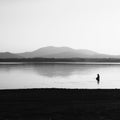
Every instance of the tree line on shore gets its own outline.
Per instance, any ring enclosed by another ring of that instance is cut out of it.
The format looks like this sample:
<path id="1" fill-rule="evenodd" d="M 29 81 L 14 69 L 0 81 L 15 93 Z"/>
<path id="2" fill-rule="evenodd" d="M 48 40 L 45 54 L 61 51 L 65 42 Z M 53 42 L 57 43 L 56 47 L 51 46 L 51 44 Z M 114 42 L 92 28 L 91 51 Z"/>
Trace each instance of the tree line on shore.
<path id="1" fill-rule="evenodd" d="M 5 59 L 0 59 L 0 62 L 120 62 L 120 58 L 3 58 Z"/>

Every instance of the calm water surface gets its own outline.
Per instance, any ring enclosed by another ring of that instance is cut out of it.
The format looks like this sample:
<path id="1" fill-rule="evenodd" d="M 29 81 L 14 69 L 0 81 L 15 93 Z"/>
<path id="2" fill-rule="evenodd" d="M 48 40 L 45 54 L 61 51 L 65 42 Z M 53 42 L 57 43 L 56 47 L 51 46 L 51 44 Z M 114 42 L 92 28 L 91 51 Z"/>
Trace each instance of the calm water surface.
<path id="1" fill-rule="evenodd" d="M 1 63 L 0 66 L 0 89 L 6 89 L 25 88 L 120 88 L 120 64 L 73 64 L 65 64 L 67 63 L 61 64 L 55 64 L 51 63 L 43 64 L 30 64 L 18 63 L 20 64 L 14 63 L 5 63 Z M 98 86 L 96 79 L 96 74 L 99 73 L 101 77 L 100 83 Z"/>

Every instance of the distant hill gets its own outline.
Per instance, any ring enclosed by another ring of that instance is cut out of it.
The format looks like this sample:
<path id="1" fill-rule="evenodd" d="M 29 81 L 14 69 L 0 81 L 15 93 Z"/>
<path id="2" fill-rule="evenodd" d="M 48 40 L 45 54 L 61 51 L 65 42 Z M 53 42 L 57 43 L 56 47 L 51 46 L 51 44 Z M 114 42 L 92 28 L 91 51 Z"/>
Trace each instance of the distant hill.
<path id="1" fill-rule="evenodd" d="M 67 47 L 61 47 L 47 46 L 49 47 L 44 47 L 31 52 L 27 52 L 14 54 L 15 53 L 6 52 L 0 53 L 0 58 L 120 58 L 120 56 L 118 55 L 113 55 L 101 54 L 90 50 L 84 49 L 74 49 Z"/>
<path id="2" fill-rule="evenodd" d="M 0 58 L 4 59 L 7 58 L 22 58 L 22 57 L 16 54 L 15 54 L 8 52 L 1 52 L 0 54 Z"/>
<path id="3" fill-rule="evenodd" d="M 68 51 L 71 52 L 73 51 L 73 49 L 68 47 L 59 47 L 47 46 L 49 47 L 44 47 L 31 52 L 28 52 L 17 54 L 26 58 L 40 57 L 54 57 L 54 54 L 58 54 L 63 53 Z"/>
<path id="4" fill-rule="evenodd" d="M 108 55 L 104 54 L 101 54 L 90 50 L 82 49 L 74 49 L 67 47 L 59 47 L 47 46 L 49 47 L 44 47 L 37 50 L 30 52 L 28 52 L 17 54 L 25 58 L 32 58 L 36 57 L 51 58 L 108 58 L 117 57 L 115 56 Z"/>

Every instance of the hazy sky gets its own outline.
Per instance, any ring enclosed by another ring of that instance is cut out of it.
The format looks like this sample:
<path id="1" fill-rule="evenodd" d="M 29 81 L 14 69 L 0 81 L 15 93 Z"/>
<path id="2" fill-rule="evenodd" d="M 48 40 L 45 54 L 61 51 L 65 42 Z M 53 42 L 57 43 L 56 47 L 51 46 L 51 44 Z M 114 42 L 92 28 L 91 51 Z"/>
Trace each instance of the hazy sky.
<path id="1" fill-rule="evenodd" d="M 120 0 L 0 0 L 0 51 L 21 52 L 27 51 L 31 51 L 45 46 L 67 46 L 78 49 L 88 49 L 103 53 L 116 54 L 120 54 Z"/>

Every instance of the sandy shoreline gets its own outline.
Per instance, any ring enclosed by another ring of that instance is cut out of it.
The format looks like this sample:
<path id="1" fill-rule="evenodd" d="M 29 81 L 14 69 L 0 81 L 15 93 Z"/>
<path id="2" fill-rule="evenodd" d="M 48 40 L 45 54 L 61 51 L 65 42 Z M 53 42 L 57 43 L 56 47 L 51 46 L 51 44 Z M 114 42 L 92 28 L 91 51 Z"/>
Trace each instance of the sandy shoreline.
<path id="1" fill-rule="evenodd" d="M 44 120 L 50 120 L 48 119 L 57 120 L 79 120 L 98 120 L 100 119 L 105 120 L 109 119 L 116 120 L 120 119 L 120 89 L 21 89 L 17 90 L 0 90 L 0 120 L 7 120 L 5 119 L 14 120 L 39 120 L 37 119 Z"/>

